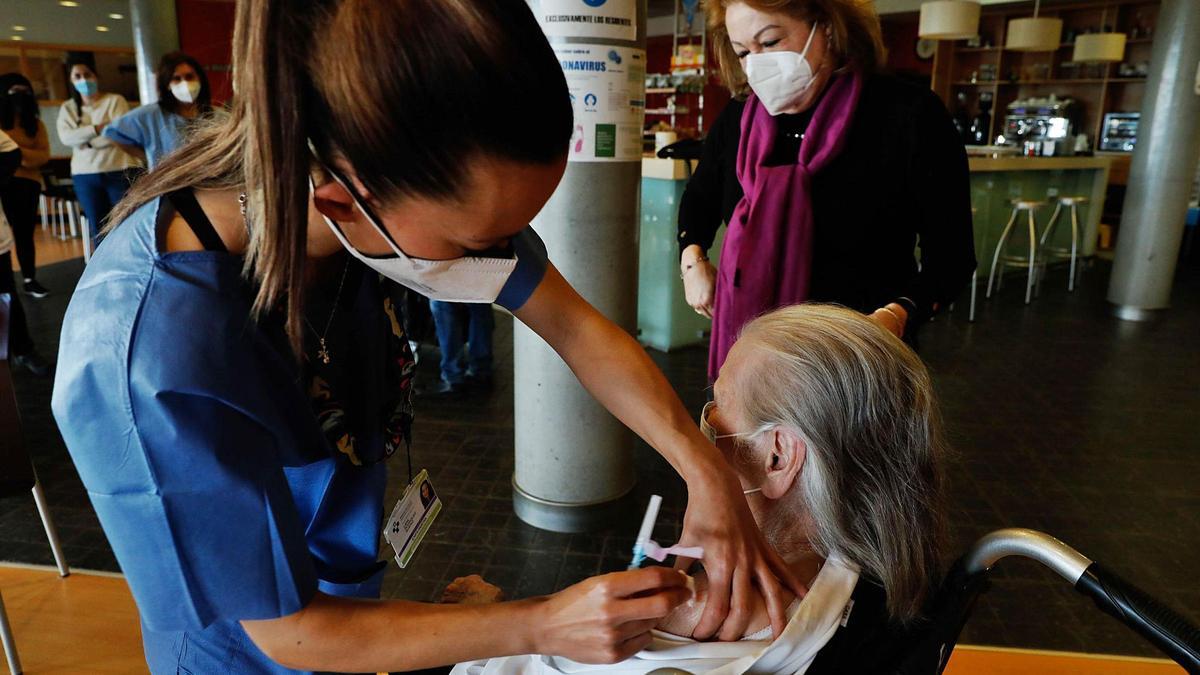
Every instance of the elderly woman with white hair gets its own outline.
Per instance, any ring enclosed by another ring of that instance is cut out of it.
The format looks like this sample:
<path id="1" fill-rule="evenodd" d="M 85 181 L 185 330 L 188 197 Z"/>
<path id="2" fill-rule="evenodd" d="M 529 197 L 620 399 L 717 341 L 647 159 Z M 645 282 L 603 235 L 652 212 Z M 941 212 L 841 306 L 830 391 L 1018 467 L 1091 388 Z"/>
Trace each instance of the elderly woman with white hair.
<path id="1" fill-rule="evenodd" d="M 706 584 L 703 572 L 697 573 L 694 598 L 661 621 L 651 646 L 622 663 L 595 667 L 555 657 L 526 655 L 458 665 L 456 673 L 484 674 L 582 672 L 647 673 L 664 667 L 694 673 L 815 673 L 831 666 L 841 672 L 868 672 L 892 655 L 905 634 L 918 627 L 942 575 L 944 443 L 930 376 L 920 359 L 899 338 L 858 312 L 835 306 L 810 304 L 781 308 L 748 323 L 727 357 L 714 387 L 714 400 L 705 407 L 700 424 L 737 470 L 758 527 L 796 573 L 808 583 L 808 594 L 791 602 L 787 628 L 773 639 L 765 606 L 753 607 L 753 630 L 736 643 L 695 642 L 690 637 L 705 607 Z M 847 658 L 856 665 L 845 671 Z"/>

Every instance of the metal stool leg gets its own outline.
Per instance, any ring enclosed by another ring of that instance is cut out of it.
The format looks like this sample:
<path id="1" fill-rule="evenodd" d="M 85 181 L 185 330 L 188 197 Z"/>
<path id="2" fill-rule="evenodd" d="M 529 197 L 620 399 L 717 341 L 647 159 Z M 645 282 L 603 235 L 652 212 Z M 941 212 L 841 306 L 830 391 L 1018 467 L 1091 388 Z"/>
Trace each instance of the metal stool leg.
<path id="1" fill-rule="evenodd" d="M 93 241 L 91 232 L 92 228 L 90 221 L 85 214 L 81 214 L 80 220 L 81 226 L 82 238 L 83 256 L 85 265 L 88 264 L 93 253 Z"/>
<path id="2" fill-rule="evenodd" d="M 1073 292 L 1075 284 L 1077 251 L 1077 245 L 1079 237 L 1079 227 L 1077 205 L 1071 204 L 1071 221 L 1072 229 L 1071 252 L 1070 265 L 1069 292 Z"/>
<path id="3" fill-rule="evenodd" d="M 1043 231 L 1039 241 L 1039 248 L 1044 249 L 1048 240 L 1050 240 L 1057 228 L 1062 209 L 1062 203 L 1058 202 L 1046 226 Z M 1038 281 L 1039 287 L 1046 271 L 1043 264 Z"/>
<path id="4" fill-rule="evenodd" d="M 39 196 L 40 202 L 39 201 L 40 206 L 41 226 L 43 231 L 46 231 L 50 225 L 49 198 L 44 193 Z"/>
<path id="5" fill-rule="evenodd" d="M 36 506 L 47 536 L 61 577 L 69 576 L 70 571 L 61 548 L 60 540 L 49 510 L 40 481 L 34 483 L 32 491 Z"/>
<path id="6" fill-rule="evenodd" d="M 0 642 L 2 642 L 9 669 L 13 675 L 19 675 L 23 672 L 21 666 L 10 624 L 5 610 L 2 595 L 0 595 Z"/>
<path id="7" fill-rule="evenodd" d="M 77 222 L 78 212 L 78 203 L 73 201 L 67 201 L 67 210 L 69 227 L 70 237 L 74 238 L 78 236 L 78 226 Z"/>
<path id="8" fill-rule="evenodd" d="M 1036 275 L 1037 275 L 1036 261 L 1037 243 L 1037 236 L 1033 210 L 1028 210 L 1028 222 L 1030 242 L 1029 270 L 1025 301 L 1026 305 L 1030 303 Z"/>
<path id="9" fill-rule="evenodd" d="M 969 311 L 969 322 L 974 322 L 975 320 L 976 305 L 977 279 L 978 274 L 977 270 L 973 270 L 971 281 L 971 293 Z"/>
<path id="10" fill-rule="evenodd" d="M 989 274 L 988 284 L 985 297 L 990 298 L 992 294 L 993 281 L 1000 256 L 1018 216 L 1020 210 L 1014 209 L 1008 222 L 1003 230 L 995 250 L 991 267 Z"/>

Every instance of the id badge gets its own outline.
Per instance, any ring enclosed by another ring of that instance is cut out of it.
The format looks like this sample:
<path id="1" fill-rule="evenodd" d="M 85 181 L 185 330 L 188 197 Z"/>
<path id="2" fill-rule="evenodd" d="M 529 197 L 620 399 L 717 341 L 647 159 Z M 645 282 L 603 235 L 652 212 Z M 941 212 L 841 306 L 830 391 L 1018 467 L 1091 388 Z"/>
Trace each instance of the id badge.
<path id="1" fill-rule="evenodd" d="M 442 504 L 429 479 L 427 470 L 422 470 L 407 487 L 402 496 L 396 504 L 385 526 L 384 538 L 392 547 L 395 553 L 395 558 L 400 568 L 405 568 L 411 560 L 424 537 L 442 508 Z"/>

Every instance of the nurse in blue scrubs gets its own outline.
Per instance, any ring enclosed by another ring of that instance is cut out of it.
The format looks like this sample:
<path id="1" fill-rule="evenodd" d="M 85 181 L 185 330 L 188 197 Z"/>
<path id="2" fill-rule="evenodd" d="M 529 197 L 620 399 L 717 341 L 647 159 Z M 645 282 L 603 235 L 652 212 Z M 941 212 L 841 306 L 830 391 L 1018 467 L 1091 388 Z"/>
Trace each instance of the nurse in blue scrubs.
<path id="1" fill-rule="evenodd" d="M 103 135 L 114 142 L 121 150 L 145 162 L 151 170 L 168 154 L 183 144 L 189 123 L 211 110 L 211 91 L 206 74 L 197 60 L 182 52 L 172 52 L 162 56 L 156 74 L 157 102 L 143 104 L 109 123 L 104 129 Z"/>
<path id="2" fill-rule="evenodd" d="M 147 662 L 154 673 L 399 672 L 512 653 L 558 654 L 583 662 L 615 662 L 643 648 L 656 621 L 689 596 L 680 574 L 659 567 L 596 577 L 548 596 L 481 607 L 377 600 L 381 572 L 376 561 L 390 434 L 356 440 L 352 453 L 323 434 L 300 379 L 305 364 L 325 357 L 305 348 L 307 298 L 338 283 L 334 306 L 351 308 L 351 345 L 386 345 L 396 306 L 375 285 L 382 276 L 439 301 L 499 303 L 548 342 L 600 402 L 668 459 L 687 481 L 690 499 L 681 543 L 704 547 L 711 596 L 697 635 L 742 636 L 755 593 L 765 596 L 777 632 L 785 623 L 783 590 L 804 591 L 756 529 L 735 474 L 698 429 L 666 381 L 634 339 L 580 298 L 554 267 L 529 223 L 553 192 L 564 170 L 574 119 L 560 66 L 524 0 L 263 0 L 238 3 L 234 47 L 235 102 L 229 118 L 199 134 L 136 184 L 114 214 L 116 225 L 85 271 L 65 318 L 53 404 L 55 417 L 140 610 Z M 365 378 L 361 393 L 369 406 L 378 383 Z"/>

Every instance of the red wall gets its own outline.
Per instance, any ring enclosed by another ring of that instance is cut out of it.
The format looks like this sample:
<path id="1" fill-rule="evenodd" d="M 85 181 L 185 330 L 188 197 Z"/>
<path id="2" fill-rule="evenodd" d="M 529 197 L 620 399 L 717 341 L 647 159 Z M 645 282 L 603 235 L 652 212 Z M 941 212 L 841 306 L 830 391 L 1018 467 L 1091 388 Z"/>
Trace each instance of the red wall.
<path id="1" fill-rule="evenodd" d="M 702 134 L 707 134 L 714 121 L 730 100 L 729 92 L 720 82 L 715 70 L 716 62 L 710 45 L 709 53 L 707 57 L 710 71 L 709 81 L 704 90 L 705 105 Z M 647 39 L 647 73 L 664 73 L 669 72 L 672 43 L 672 36 L 652 36 Z M 677 116 L 677 125 L 681 127 L 694 127 L 696 122 L 694 114 Z M 666 95 L 648 95 L 647 107 L 660 107 L 665 104 Z M 658 116 L 647 117 L 647 126 L 655 121 L 666 118 Z M 689 95 L 684 97 L 689 104 L 695 97 Z"/>
<path id="2" fill-rule="evenodd" d="M 176 7 L 181 49 L 198 60 L 206 70 L 213 93 L 213 104 L 223 104 L 232 94 L 230 78 L 231 49 L 235 14 L 235 4 L 233 0 L 176 0 Z"/>
<path id="3" fill-rule="evenodd" d="M 896 74 L 918 76 L 931 79 L 933 70 L 933 59 L 921 60 L 916 56 L 916 46 L 918 39 L 918 19 L 915 14 L 901 18 L 887 19 L 881 20 L 884 42 L 888 52 L 888 69 Z"/>

